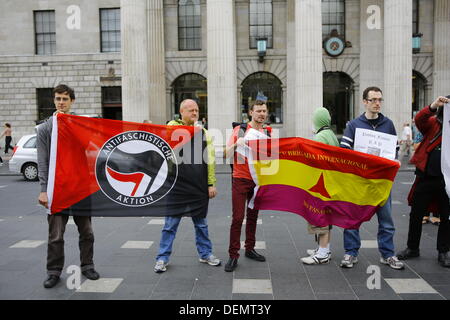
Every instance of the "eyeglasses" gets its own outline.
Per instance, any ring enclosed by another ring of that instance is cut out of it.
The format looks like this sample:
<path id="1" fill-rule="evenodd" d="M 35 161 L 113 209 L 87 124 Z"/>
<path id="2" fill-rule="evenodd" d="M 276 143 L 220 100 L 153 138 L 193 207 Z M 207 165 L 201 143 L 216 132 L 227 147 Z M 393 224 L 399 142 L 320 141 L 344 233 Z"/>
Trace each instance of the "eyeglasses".
<path id="1" fill-rule="evenodd" d="M 70 100 L 69 98 L 65 97 L 55 97 L 54 100 L 60 102 L 58 101 L 62 101 L 66 102 Z"/>
<path id="2" fill-rule="evenodd" d="M 367 101 L 371 102 L 369 103 L 374 103 L 378 101 L 379 102 L 381 103 L 385 100 L 382 98 L 373 98 L 371 99 L 367 99 Z"/>

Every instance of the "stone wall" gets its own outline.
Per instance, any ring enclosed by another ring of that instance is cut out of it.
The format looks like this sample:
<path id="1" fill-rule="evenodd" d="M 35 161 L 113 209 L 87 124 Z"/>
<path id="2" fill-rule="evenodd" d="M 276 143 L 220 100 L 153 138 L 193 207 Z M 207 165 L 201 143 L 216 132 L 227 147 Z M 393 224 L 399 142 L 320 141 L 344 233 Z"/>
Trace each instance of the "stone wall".
<path id="1" fill-rule="evenodd" d="M 35 124 L 38 119 L 37 100 L 36 88 L 52 88 L 61 83 L 66 84 L 75 89 L 76 100 L 72 110 L 78 114 L 101 114 L 101 86 L 120 86 L 120 80 L 111 81 L 105 80 L 101 81 L 100 77 L 108 77 L 112 67 L 116 76 L 120 77 L 120 54 L 106 54 L 104 55 L 90 55 L 48 56 L 44 57 L 36 56 L 9 57 L 0 59 L 0 122 L 9 122 L 13 127 L 13 135 L 16 142 L 22 135 L 33 133 Z M 109 64 L 110 60 L 114 64 Z"/>

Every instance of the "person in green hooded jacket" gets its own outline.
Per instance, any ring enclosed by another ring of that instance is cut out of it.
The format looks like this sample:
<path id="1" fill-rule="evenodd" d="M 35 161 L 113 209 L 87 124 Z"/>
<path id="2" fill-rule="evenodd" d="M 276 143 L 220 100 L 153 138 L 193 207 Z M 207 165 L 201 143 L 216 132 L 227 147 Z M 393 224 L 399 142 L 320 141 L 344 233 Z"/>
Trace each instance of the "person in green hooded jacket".
<path id="1" fill-rule="evenodd" d="M 330 245 L 329 247 L 330 239 L 330 234 L 331 226 L 321 227 L 314 226 L 308 223 L 308 231 L 310 234 L 314 234 L 319 245 L 319 248 L 315 249 L 308 249 L 307 252 L 308 256 L 300 259 L 305 264 L 321 264 L 328 263 L 331 258 Z M 315 135 L 314 140 L 328 145 L 339 146 L 338 140 L 331 128 L 331 117 L 329 112 L 326 108 L 320 107 L 313 112 L 313 122 Z"/>
<path id="2" fill-rule="evenodd" d="M 323 107 L 319 107 L 314 111 L 313 116 L 313 122 L 315 133 L 314 140 L 320 142 L 330 145 L 335 146 L 339 146 L 339 143 L 337 137 L 331 129 L 330 124 L 331 126 L 331 117 L 329 111 Z"/>

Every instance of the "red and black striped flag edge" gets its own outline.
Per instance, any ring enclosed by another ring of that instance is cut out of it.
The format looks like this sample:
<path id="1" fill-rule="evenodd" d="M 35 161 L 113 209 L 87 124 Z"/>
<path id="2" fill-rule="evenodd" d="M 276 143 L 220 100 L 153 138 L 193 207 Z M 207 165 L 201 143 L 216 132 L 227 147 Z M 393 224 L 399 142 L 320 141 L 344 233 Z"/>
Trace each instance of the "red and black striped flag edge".
<path id="1" fill-rule="evenodd" d="M 206 142 L 203 129 L 192 126 L 171 126 L 147 124 L 105 119 L 92 118 L 62 114 L 57 114 L 53 119 L 53 125 L 48 190 L 50 214 L 61 213 L 70 215 L 127 217 L 132 216 L 173 216 L 177 215 L 194 216 L 207 214 L 208 204 L 207 159 L 203 158 Z"/>

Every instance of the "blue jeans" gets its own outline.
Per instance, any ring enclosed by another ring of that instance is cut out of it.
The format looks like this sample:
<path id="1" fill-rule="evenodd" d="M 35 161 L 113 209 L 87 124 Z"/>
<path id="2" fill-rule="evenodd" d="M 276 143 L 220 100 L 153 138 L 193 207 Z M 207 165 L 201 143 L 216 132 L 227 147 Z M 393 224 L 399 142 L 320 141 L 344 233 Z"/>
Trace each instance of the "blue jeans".
<path id="1" fill-rule="evenodd" d="M 160 246 L 158 255 L 156 260 L 162 260 L 167 263 L 172 252 L 172 248 L 173 244 L 179 224 L 181 220 L 181 217 L 175 217 L 167 216 L 165 219 L 165 224 L 162 231 L 162 236 L 160 242 Z M 208 227 L 206 218 L 191 217 L 195 228 L 196 241 L 196 245 L 199 256 L 203 259 L 207 259 L 212 253 L 212 244 L 209 238 L 208 231 Z"/>
<path id="2" fill-rule="evenodd" d="M 379 224 L 377 237 L 379 250 L 383 258 L 387 258 L 395 255 L 394 252 L 394 246 L 393 239 L 395 231 L 395 228 L 393 223 L 391 209 L 392 209 L 391 200 L 391 194 L 386 203 L 383 207 L 380 207 L 376 214 L 377 214 Z M 358 256 L 358 252 L 361 245 L 361 242 L 359 233 L 359 229 L 344 229 L 344 245 L 345 253 L 351 255 L 355 257 Z"/>

